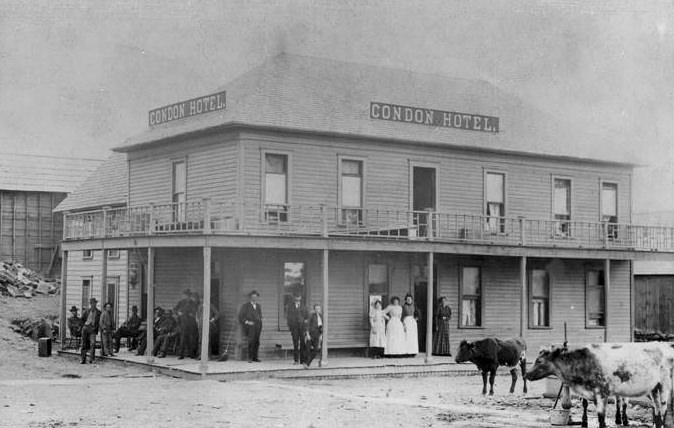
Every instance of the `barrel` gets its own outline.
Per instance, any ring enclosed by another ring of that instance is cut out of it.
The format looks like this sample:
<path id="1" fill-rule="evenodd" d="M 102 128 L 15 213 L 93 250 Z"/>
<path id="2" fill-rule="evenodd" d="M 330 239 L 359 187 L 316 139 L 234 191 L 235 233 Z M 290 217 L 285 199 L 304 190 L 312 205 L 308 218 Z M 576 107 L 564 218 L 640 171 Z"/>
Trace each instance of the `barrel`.
<path id="1" fill-rule="evenodd" d="M 38 339 L 38 353 L 39 357 L 50 357 L 51 355 L 51 338 L 45 337 L 43 337 Z"/>

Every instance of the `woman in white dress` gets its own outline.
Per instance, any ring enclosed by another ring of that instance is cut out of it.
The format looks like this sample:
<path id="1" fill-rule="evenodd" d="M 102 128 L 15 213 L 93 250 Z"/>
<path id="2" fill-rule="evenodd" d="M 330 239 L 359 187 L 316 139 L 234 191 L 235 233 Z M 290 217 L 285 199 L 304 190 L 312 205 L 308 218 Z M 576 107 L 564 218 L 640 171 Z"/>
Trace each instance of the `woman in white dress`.
<path id="1" fill-rule="evenodd" d="M 384 351 L 386 344 L 385 316 L 382 309 L 382 304 L 380 300 L 377 300 L 373 302 L 369 315 L 370 323 L 370 353 L 373 358 L 379 358 L 383 357 Z"/>
<path id="2" fill-rule="evenodd" d="M 405 341 L 406 355 L 412 357 L 416 356 L 419 352 L 417 323 L 418 315 L 415 305 L 413 301 L 413 297 L 408 293 L 405 298 L 405 302 L 402 307 L 402 318 L 405 334 Z"/>
<path id="3" fill-rule="evenodd" d="M 400 305 L 400 299 L 397 297 L 391 297 L 391 304 L 387 308 L 383 310 L 383 313 L 388 322 L 386 326 L 386 337 L 385 356 L 399 357 L 404 356 L 407 352 L 405 341 L 405 334 L 402 322 L 401 323 L 402 308 Z"/>

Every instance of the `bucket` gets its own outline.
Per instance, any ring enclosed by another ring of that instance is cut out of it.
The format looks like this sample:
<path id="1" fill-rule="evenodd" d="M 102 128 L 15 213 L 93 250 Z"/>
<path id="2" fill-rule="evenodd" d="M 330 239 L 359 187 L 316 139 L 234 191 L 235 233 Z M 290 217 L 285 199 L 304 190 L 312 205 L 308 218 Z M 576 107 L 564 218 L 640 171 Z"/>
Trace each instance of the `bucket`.
<path id="1" fill-rule="evenodd" d="M 38 356 L 41 357 L 50 357 L 51 355 L 51 338 L 45 337 L 41 337 L 43 338 L 38 339 Z"/>
<path id="2" fill-rule="evenodd" d="M 550 412 L 550 421 L 551 425 L 562 426 L 568 425 L 569 417 L 570 410 L 566 409 L 552 409 Z"/>

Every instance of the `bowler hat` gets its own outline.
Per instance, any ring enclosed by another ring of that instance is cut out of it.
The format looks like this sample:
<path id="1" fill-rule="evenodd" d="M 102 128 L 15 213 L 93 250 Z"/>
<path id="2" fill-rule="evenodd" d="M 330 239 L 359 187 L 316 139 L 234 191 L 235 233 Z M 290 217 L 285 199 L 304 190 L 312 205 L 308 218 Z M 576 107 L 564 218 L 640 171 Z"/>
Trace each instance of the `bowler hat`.
<path id="1" fill-rule="evenodd" d="M 98 302 L 96 298 L 95 297 L 91 297 L 89 300 L 90 303 L 96 303 Z"/>
<path id="2" fill-rule="evenodd" d="M 135 305 L 133 305 L 131 309 L 132 309 L 133 312 L 134 310 L 137 311 L 138 309 L 139 308 Z"/>
<path id="3" fill-rule="evenodd" d="M 75 306 L 73 306 L 70 308 L 70 312 L 77 312 L 78 310 L 79 309 Z"/>
<path id="4" fill-rule="evenodd" d="M 255 289 L 253 289 L 249 294 L 249 296 L 256 295 L 259 297 L 260 296 L 259 292 Z"/>

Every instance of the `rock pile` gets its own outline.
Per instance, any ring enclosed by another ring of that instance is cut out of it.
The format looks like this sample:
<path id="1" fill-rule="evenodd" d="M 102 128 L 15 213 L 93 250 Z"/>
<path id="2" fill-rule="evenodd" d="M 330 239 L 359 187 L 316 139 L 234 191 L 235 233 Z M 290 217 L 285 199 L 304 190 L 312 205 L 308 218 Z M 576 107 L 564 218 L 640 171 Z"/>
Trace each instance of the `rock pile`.
<path id="1" fill-rule="evenodd" d="M 24 297 L 28 298 L 33 297 L 36 293 L 47 294 L 56 294 L 60 288 L 60 284 L 59 280 L 43 278 L 37 273 L 16 262 L 2 262 L 0 265 L 0 294 L 13 297 Z"/>

